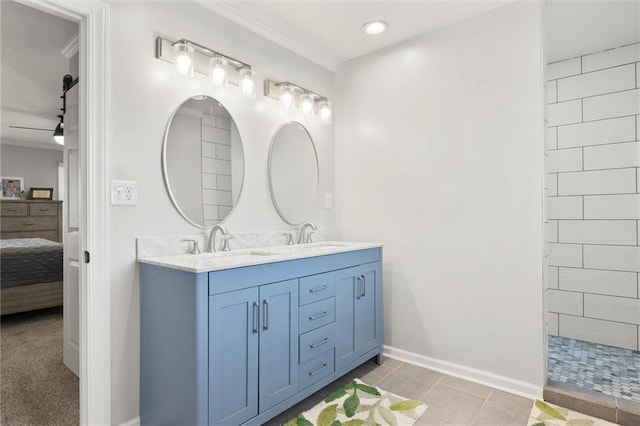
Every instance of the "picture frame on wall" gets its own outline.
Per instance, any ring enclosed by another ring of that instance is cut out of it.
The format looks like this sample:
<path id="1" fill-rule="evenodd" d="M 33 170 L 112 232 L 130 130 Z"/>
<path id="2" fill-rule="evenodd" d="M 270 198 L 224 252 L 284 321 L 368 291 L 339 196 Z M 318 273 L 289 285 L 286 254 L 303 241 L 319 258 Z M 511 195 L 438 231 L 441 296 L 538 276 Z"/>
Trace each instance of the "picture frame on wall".
<path id="1" fill-rule="evenodd" d="M 21 177 L 1 177 L 2 191 L 2 199 L 21 199 L 21 196 L 24 191 L 24 179 Z"/>
<path id="2" fill-rule="evenodd" d="M 52 200 L 53 196 L 53 188 L 31 188 L 30 191 L 30 198 L 33 200 Z"/>

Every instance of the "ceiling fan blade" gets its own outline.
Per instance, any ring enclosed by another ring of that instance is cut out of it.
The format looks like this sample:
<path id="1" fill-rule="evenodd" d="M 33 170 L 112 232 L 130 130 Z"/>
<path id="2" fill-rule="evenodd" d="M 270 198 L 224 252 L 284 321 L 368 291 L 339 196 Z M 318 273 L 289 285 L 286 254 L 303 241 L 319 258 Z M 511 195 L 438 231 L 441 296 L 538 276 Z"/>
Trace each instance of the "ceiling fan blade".
<path id="1" fill-rule="evenodd" d="M 50 129 L 38 128 L 30 127 L 16 126 L 10 125 L 7 127 L 11 128 L 22 129 L 33 130 L 46 131 L 53 132 L 54 130 L 55 129 Z"/>

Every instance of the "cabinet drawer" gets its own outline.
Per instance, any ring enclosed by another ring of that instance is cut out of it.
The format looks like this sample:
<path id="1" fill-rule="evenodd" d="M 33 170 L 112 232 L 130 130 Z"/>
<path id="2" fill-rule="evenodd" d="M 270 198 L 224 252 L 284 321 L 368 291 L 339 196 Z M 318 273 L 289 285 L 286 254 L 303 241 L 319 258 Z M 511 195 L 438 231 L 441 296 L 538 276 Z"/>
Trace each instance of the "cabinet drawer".
<path id="1" fill-rule="evenodd" d="M 335 321 L 335 297 L 327 299 L 303 306 L 299 308 L 299 332 L 302 334 L 320 327 Z"/>
<path id="2" fill-rule="evenodd" d="M 300 306 L 304 305 L 324 299 L 335 296 L 335 272 L 330 272 L 306 277 L 300 279 L 300 283 L 299 302 Z"/>
<path id="3" fill-rule="evenodd" d="M 31 216 L 57 216 L 58 210 L 58 205 L 55 203 L 36 203 L 29 206 L 29 211 Z"/>
<path id="4" fill-rule="evenodd" d="M 23 231 L 46 230 L 57 230 L 58 220 L 57 216 L 43 216 L 39 217 L 4 217 L 1 224 L 1 229 L 3 232 L 12 231 Z"/>
<path id="5" fill-rule="evenodd" d="M 334 372 L 334 350 L 332 349 L 306 362 L 299 367 L 299 390 L 302 390 L 308 387 L 322 379 L 330 375 Z"/>
<path id="6" fill-rule="evenodd" d="M 26 203 L 5 202 L 7 203 L 2 203 L 1 208 L 1 216 L 27 216 L 28 207 Z"/>
<path id="7" fill-rule="evenodd" d="M 300 336 L 299 347 L 300 352 L 299 363 L 302 364 L 320 354 L 335 347 L 335 322 L 322 327 L 304 334 Z"/>

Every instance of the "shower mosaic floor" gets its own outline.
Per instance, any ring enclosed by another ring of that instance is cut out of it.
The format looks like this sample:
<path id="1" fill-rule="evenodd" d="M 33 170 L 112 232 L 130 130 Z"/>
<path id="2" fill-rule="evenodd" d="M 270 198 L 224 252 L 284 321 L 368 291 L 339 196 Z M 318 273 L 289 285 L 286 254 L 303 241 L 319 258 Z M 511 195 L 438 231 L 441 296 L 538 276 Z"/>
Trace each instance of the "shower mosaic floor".
<path id="1" fill-rule="evenodd" d="M 548 357 L 549 381 L 564 384 L 587 390 L 592 390 L 607 395 L 624 399 L 640 402 L 640 352 L 572 339 L 553 336 L 549 336 Z"/>

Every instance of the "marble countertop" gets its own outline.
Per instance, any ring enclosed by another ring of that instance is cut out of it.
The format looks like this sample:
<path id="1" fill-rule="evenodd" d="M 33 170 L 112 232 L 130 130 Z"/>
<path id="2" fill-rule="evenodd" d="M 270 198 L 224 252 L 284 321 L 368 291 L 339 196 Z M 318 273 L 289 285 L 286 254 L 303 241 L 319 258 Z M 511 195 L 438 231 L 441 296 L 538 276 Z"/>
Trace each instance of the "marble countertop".
<path id="1" fill-rule="evenodd" d="M 241 249 L 224 252 L 193 254 L 178 254 L 159 256 L 140 257 L 138 262 L 196 273 L 215 271 L 277 262 L 359 250 L 382 247 L 382 244 L 376 243 L 348 242 L 340 241 L 322 241 L 324 242 L 295 245 L 272 246 L 256 248 Z"/>

